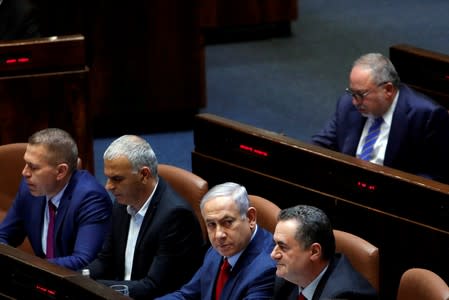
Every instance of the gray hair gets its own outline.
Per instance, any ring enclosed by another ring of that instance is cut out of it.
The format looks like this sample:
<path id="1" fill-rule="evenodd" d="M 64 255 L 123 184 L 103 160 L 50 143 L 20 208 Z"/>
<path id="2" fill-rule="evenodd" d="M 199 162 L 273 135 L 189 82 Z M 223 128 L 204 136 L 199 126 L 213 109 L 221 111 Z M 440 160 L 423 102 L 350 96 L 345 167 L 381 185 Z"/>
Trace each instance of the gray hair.
<path id="1" fill-rule="evenodd" d="M 112 160 L 120 157 L 124 157 L 128 159 L 131 164 L 133 172 L 138 172 L 143 166 L 148 166 L 154 178 L 158 178 L 157 168 L 158 164 L 157 158 L 151 146 L 147 141 L 140 137 L 133 135 L 123 135 L 112 142 L 105 151 L 103 157 L 104 160 Z"/>
<path id="2" fill-rule="evenodd" d="M 239 210 L 240 215 L 242 219 L 245 219 L 246 217 L 249 206 L 249 201 L 247 191 L 245 187 L 236 183 L 230 182 L 219 184 L 210 189 L 203 197 L 200 204 L 201 211 L 203 211 L 204 205 L 210 200 L 219 197 L 231 197 L 234 202 L 237 206 Z"/>
<path id="3" fill-rule="evenodd" d="M 390 59 L 379 53 L 369 53 L 364 55 L 359 58 L 353 63 L 353 67 L 356 66 L 361 66 L 371 70 L 372 78 L 375 84 L 379 85 L 383 83 L 390 82 L 396 87 L 398 87 L 400 83 L 400 79 L 398 74 L 395 68 Z"/>
<path id="4" fill-rule="evenodd" d="M 69 133 L 61 129 L 57 128 L 47 128 L 34 133 L 30 136 L 28 140 L 28 144 L 33 145 L 42 145 L 46 147 L 47 151 L 48 162 L 56 166 L 57 165 L 63 163 L 67 163 L 70 173 L 74 171 L 77 167 L 78 153 L 78 149 L 76 143 L 72 137 Z"/>

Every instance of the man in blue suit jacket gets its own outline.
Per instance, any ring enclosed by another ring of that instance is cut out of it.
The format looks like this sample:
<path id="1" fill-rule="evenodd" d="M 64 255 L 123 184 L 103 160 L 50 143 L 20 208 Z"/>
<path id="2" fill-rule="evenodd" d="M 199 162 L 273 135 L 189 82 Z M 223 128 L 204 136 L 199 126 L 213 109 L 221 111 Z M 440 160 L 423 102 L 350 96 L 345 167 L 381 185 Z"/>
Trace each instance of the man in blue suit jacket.
<path id="1" fill-rule="evenodd" d="M 232 300 L 249 299 L 259 300 L 264 299 L 271 299 L 273 292 L 275 269 L 275 265 L 269 254 L 274 246 L 271 233 L 256 225 L 256 211 L 254 207 L 249 207 L 249 202 L 246 190 L 243 186 L 229 182 L 214 186 L 203 198 L 201 202 L 201 209 L 212 247 L 207 252 L 203 264 L 190 281 L 183 286 L 180 290 L 156 299 L 160 300 L 179 299 Z M 219 296 L 216 292 L 217 280 L 221 264 L 226 258 L 232 267 L 229 276 Z"/>
<path id="2" fill-rule="evenodd" d="M 379 136 L 374 145 L 374 150 L 369 161 L 447 183 L 449 179 L 449 116 L 448 111 L 425 96 L 400 83 L 399 77 L 394 67 L 389 59 L 380 54 L 371 53 L 363 56 L 354 62 L 349 78 L 349 87 L 346 92 L 339 100 L 333 117 L 321 131 L 312 137 L 313 143 L 339 152 L 358 157 L 361 152 L 365 138 L 374 119 L 379 117 L 383 118 Z"/>
<path id="3" fill-rule="evenodd" d="M 344 255 L 335 253 L 335 240 L 329 219 L 322 210 L 312 206 L 299 205 L 294 207 L 281 210 L 274 234 L 276 245 L 271 254 L 272 258 L 277 262 L 276 281 L 273 300 L 296 300 L 301 293 L 307 300 L 345 299 L 350 300 L 373 300 L 378 299 L 377 292 L 363 276 L 355 270 Z"/>
<path id="4" fill-rule="evenodd" d="M 75 270 L 82 268 L 94 259 L 97 253 L 101 248 L 106 233 L 110 225 L 110 218 L 112 210 L 112 202 L 107 192 L 96 180 L 91 174 L 83 170 L 77 170 L 78 151 L 75 141 L 67 132 L 56 128 L 48 128 L 35 133 L 29 138 L 27 148 L 24 156 L 25 164 L 22 174 L 23 178 L 15 199 L 4 220 L 0 225 L 0 242 L 16 246 L 20 245 L 27 236 L 35 254 L 40 257 L 46 258 L 51 262 L 70 269 Z M 53 245 L 52 249 L 47 249 L 47 236 L 49 224 L 49 199 L 56 207 L 56 214 L 54 226 Z"/>

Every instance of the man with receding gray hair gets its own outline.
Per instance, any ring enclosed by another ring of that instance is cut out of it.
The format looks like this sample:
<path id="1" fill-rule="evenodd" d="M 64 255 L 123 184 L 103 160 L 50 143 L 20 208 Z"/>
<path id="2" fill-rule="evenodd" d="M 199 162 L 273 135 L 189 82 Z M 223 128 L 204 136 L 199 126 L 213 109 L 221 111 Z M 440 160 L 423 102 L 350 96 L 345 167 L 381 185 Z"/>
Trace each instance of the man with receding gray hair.
<path id="1" fill-rule="evenodd" d="M 91 277 L 108 286 L 115 284 L 124 284 L 128 286 L 130 298 L 138 299 L 153 299 L 157 296 L 170 292 L 178 288 L 190 278 L 200 263 L 204 253 L 202 232 L 197 218 L 188 202 L 180 197 L 158 174 L 158 163 L 157 158 L 150 144 L 142 138 L 134 135 L 124 135 L 113 141 L 106 150 L 104 154 L 104 173 L 107 178 L 106 187 L 115 197 L 112 220 L 112 229 L 107 236 L 102 250 L 95 261 L 88 266 Z"/>
<path id="2" fill-rule="evenodd" d="M 256 209 L 250 205 L 246 188 L 234 182 L 227 182 L 215 186 L 203 197 L 200 205 L 203 218 L 205 222 L 211 246 L 206 254 L 203 264 L 190 281 L 179 290 L 158 299 L 159 300 L 182 299 L 213 299 L 217 300 L 240 299 L 271 299 L 273 292 L 275 273 L 275 265 L 270 256 L 270 252 L 273 246 L 272 234 L 257 225 L 257 216 Z"/>
<path id="3" fill-rule="evenodd" d="M 335 113 L 332 118 L 320 132 L 312 137 L 312 143 L 368 161 L 447 183 L 449 182 L 449 129 L 449 115 L 447 109 L 437 104 L 426 96 L 415 91 L 401 82 L 399 76 L 390 60 L 381 54 L 377 53 L 369 53 L 362 56 L 355 61 L 349 75 L 349 85 L 345 93 L 338 101 Z"/>

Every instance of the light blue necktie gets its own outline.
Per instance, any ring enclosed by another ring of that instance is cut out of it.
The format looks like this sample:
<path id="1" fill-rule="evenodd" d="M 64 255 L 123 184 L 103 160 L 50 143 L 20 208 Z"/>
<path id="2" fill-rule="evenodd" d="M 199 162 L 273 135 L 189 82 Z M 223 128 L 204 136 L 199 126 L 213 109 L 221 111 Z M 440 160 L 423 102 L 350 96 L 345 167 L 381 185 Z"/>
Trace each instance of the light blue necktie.
<path id="1" fill-rule="evenodd" d="M 379 117 L 375 119 L 373 123 L 370 127 L 367 135 L 365 138 L 361 153 L 360 152 L 359 158 L 364 160 L 368 160 L 368 161 L 373 158 L 372 157 L 374 145 L 378 138 L 380 131 L 381 124 L 383 123 L 383 117 Z"/>

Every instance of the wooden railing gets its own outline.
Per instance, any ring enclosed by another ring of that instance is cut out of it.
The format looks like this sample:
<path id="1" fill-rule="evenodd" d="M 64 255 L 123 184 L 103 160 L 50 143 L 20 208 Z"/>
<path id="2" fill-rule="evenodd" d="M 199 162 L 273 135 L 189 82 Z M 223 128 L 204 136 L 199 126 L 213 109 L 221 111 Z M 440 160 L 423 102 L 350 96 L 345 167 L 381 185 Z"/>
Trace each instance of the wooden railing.
<path id="1" fill-rule="evenodd" d="M 408 268 L 421 266 L 432 270 L 449 280 L 449 186 L 441 183 L 387 167 L 377 165 L 346 155 L 312 145 L 272 132 L 210 114 L 198 114 L 194 126 L 194 137 L 195 147 L 192 153 L 192 171 L 208 181 L 210 186 L 227 181 L 235 181 L 246 186 L 249 193 L 260 195 L 272 201 L 282 208 L 300 204 L 309 204 L 322 208 L 330 216 L 335 228 L 350 232 L 362 237 L 379 248 L 380 256 L 380 287 L 381 299 L 394 299 L 401 274 Z"/>

